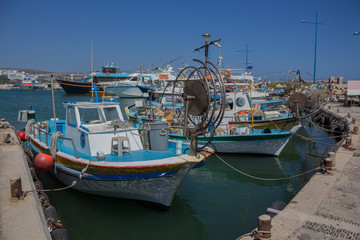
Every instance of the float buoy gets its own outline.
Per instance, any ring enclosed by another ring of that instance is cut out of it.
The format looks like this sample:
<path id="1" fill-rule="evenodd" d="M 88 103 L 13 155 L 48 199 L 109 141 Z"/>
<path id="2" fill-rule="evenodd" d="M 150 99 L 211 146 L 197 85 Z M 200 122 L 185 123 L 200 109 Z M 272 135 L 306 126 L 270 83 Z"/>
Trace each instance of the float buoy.
<path id="1" fill-rule="evenodd" d="M 26 139 L 26 137 L 25 132 L 24 132 L 20 130 L 21 131 L 19 131 L 16 133 L 18 137 L 19 137 L 21 141 L 25 141 Z"/>
<path id="2" fill-rule="evenodd" d="M 53 158 L 51 155 L 48 155 L 43 153 L 39 153 L 35 158 L 33 163 L 36 170 L 41 172 L 45 172 L 49 171 L 52 167 L 54 163 Z"/>

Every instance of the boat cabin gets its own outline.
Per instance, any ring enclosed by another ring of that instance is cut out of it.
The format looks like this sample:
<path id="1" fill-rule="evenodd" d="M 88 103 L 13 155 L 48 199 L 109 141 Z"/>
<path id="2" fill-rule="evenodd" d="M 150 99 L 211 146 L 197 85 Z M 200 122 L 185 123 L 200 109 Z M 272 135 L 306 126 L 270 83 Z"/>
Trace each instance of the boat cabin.
<path id="1" fill-rule="evenodd" d="M 120 105 L 117 102 L 109 101 L 107 102 L 65 102 L 64 106 L 66 109 L 66 119 L 64 124 L 57 128 L 63 132 L 64 137 L 73 139 L 77 150 L 81 154 L 89 156 L 96 156 L 100 154 L 110 154 L 112 138 L 122 136 L 127 137 L 132 148 L 132 151 L 144 149 L 137 129 L 132 126 L 129 122 L 125 121 L 120 109 Z M 66 147 L 73 148 L 71 141 L 64 141 L 64 146 Z"/>

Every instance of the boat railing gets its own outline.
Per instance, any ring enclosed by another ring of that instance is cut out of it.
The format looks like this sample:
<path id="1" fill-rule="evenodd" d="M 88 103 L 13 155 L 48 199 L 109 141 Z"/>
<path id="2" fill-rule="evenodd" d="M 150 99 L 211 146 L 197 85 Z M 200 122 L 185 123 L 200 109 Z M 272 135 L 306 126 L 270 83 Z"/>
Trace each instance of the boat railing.
<path id="1" fill-rule="evenodd" d="M 41 138 L 42 134 L 45 134 L 45 144 L 48 148 L 50 146 L 49 141 L 49 136 L 51 140 L 52 134 L 48 133 L 48 125 L 45 125 L 45 128 L 43 128 L 38 124 L 34 123 L 31 128 L 31 132 L 34 136 L 35 137 L 37 136 L 39 141 L 41 142 Z M 60 136 L 59 135 L 58 139 L 67 140 L 71 142 L 72 144 L 73 149 L 75 152 L 77 158 L 79 158 L 79 155 L 75 144 L 72 138 L 68 138 Z"/>

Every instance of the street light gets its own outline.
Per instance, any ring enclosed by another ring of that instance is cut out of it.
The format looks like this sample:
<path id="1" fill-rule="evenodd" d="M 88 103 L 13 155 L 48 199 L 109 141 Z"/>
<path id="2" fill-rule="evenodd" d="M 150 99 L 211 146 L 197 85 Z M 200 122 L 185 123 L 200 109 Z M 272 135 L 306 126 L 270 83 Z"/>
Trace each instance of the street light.
<path id="1" fill-rule="evenodd" d="M 203 34 L 202 36 L 205 43 L 205 55 L 206 59 L 205 59 L 207 62 L 208 58 L 208 51 L 209 45 L 207 43 L 209 42 L 210 38 L 211 35 L 207 33 Z"/>
<path id="2" fill-rule="evenodd" d="M 353 35 L 360 35 L 360 33 L 358 32 L 354 32 Z"/>
<path id="3" fill-rule="evenodd" d="M 304 23 L 315 24 L 315 46 L 314 63 L 314 68 L 313 79 L 313 83 L 317 82 L 316 81 L 316 61 L 317 45 L 317 25 L 321 24 L 322 25 L 324 24 L 322 23 L 318 23 L 318 14 L 316 11 L 316 21 L 314 22 L 309 22 L 305 20 L 302 20 L 301 23 Z"/>

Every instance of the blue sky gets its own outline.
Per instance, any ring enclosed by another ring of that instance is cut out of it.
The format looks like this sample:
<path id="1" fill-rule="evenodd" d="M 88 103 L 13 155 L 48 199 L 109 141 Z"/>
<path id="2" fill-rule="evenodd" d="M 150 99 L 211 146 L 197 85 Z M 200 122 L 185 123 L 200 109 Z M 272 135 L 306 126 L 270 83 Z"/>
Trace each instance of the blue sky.
<path id="1" fill-rule="evenodd" d="M 360 0 L 246 0 L 200 1 L 196 0 L 170 1 L 139 1 L 130 0 L 112 1 L 108 0 L 96 1 L 86 1 L 0 0 L 0 67 L 29 68 L 60 72 L 79 72 L 86 73 L 90 71 L 90 41 L 93 39 L 94 69 L 98 70 L 106 63 L 113 61 L 124 71 L 136 71 L 141 63 L 144 68 L 157 67 L 202 45 L 202 33 L 210 33 L 212 41 L 221 37 L 222 50 L 215 47 L 210 48 L 210 59 L 216 63 L 219 53 L 224 58 L 223 66 L 229 68 L 245 68 L 245 52 L 236 50 L 244 50 L 247 43 L 250 51 L 248 56 L 253 68 L 253 75 L 277 79 L 282 77 L 290 70 L 300 69 L 306 81 L 312 79 L 314 60 L 315 24 L 302 24 L 300 20 L 315 21 L 315 13 L 318 12 L 318 21 L 325 24 L 318 27 L 317 78 L 326 79 L 330 76 L 338 77 L 343 76 L 345 80 L 360 79 L 360 35 L 354 37 L 353 32 L 360 32 Z M 186 61 L 191 64 L 191 58 L 203 58 L 203 52 L 194 54 L 175 63 L 175 67 L 179 67 Z"/>

